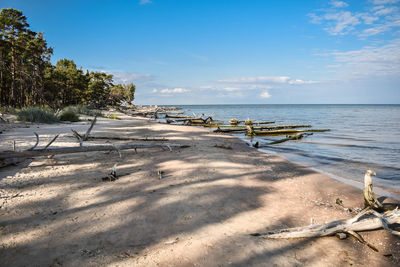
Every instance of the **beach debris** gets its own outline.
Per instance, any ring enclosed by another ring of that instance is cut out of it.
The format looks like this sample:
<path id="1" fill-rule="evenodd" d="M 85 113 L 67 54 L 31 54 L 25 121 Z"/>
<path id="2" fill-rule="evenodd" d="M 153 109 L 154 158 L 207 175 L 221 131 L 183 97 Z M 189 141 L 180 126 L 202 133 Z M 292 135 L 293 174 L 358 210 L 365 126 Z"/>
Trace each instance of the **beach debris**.
<path id="1" fill-rule="evenodd" d="M 35 149 L 39 143 L 39 136 L 35 131 L 34 133 L 36 137 L 36 142 L 33 147 L 29 148 L 28 151 L 31 151 Z"/>
<path id="2" fill-rule="evenodd" d="M 112 168 L 111 173 L 107 175 L 108 176 L 102 178 L 103 181 L 110 181 L 110 182 L 114 181 L 118 179 L 116 169 L 118 165 L 118 163 L 115 163 Z"/>
<path id="3" fill-rule="evenodd" d="M 253 126 L 247 126 L 247 134 L 250 136 L 260 136 L 273 135 L 271 136 L 278 135 L 291 135 L 299 133 L 319 132 L 326 132 L 331 130 L 329 129 L 317 129 L 297 130 L 293 129 L 277 130 L 255 131 Z"/>
<path id="4" fill-rule="evenodd" d="M 372 178 L 371 175 L 377 176 L 376 175 L 376 173 L 372 170 L 367 170 L 364 177 L 364 187 L 363 191 L 364 201 L 364 206 L 367 207 L 371 207 L 378 210 L 382 210 L 383 206 L 376 197 L 373 190 Z"/>
<path id="5" fill-rule="evenodd" d="M 169 141 L 169 139 L 162 137 L 143 137 L 141 138 L 139 137 L 136 138 L 128 137 L 110 136 L 90 136 L 88 137 L 88 141 L 91 140 L 112 140 L 131 141 Z"/>
<path id="6" fill-rule="evenodd" d="M 134 116 L 141 116 L 145 117 L 158 118 L 160 113 L 161 114 L 167 114 L 167 112 L 176 111 L 180 109 L 181 108 L 173 107 L 158 107 L 157 105 L 153 106 L 145 106 L 137 105 L 139 106 L 125 107 L 119 107 L 119 111 L 127 115 Z M 173 116 L 173 115 L 174 114 L 170 115 Z"/>
<path id="7" fill-rule="evenodd" d="M 234 149 L 230 146 L 220 145 L 216 144 L 215 146 L 214 144 L 214 147 L 224 149 L 230 150 Z"/>
<path id="8" fill-rule="evenodd" d="M 347 235 L 344 233 L 336 233 L 335 236 L 342 240 L 347 238 Z"/>
<path id="9" fill-rule="evenodd" d="M 77 153 L 85 152 L 102 151 L 123 150 L 143 148 L 156 148 L 158 147 L 163 148 L 165 147 L 169 149 L 172 147 L 179 148 L 185 148 L 189 147 L 188 145 L 172 144 L 123 144 L 119 145 L 99 145 L 91 146 L 69 147 L 41 149 L 20 151 L 4 151 L 0 152 L 0 160 L 11 158 L 25 158 L 43 156 L 60 154 Z"/>
<path id="10" fill-rule="evenodd" d="M 238 125 L 239 124 L 239 120 L 235 118 L 233 118 L 229 120 L 230 125 Z"/>
<path id="11" fill-rule="evenodd" d="M 168 241 L 167 241 L 163 244 L 167 245 L 170 245 L 178 242 L 179 241 L 179 237 L 176 237 L 175 239 Z"/>
<path id="12" fill-rule="evenodd" d="M 400 224 L 400 217 L 399 204 L 388 203 L 385 209 L 385 204 L 381 203 L 377 204 L 377 200 L 373 191 L 371 175 L 375 175 L 375 171 L 367 170 L 364 180 L 365 182 L 364 197 L 367 207 L 361 211 L 353 218 L 334 221 L 320 225 L 314 225 L 269 231 L 264 233 L 253 233 L 252 236 L 261 236 L 268 239 L 295 238 L 305 238 L 329 236 L 339 234 L 339 239 L 341 234 L 348 234 L 354 237 L 359 241 L 375 251 L 378 251 L 377 248 L 365 241 L 357 232 L 362 231 L 373 230 L 383 228 L 390 232 L 392 235 L 400 236 L 400 232 L 390 228 L 389 225 Z M 342 204 L 341 200 L 337 198 L 336 202 L 338 205 Z M 377 212 L 384 210 L 384 213 Z"/>
<path id="13" fill-rule="evenodd" d="M 58 138 L 59 134 L 58 134 L 43 148 L 46 149 Z M 15 152 L 15 149 L 14 150 Z"/>
<path id="14" fill-rule="evenodd" d="M 90 126 L 84 135 L 80 135 L 78 132 L 72 129 L 71 130 L 76 138 L 77 138 L 81 145 L 82 147 L 82 142 L 88 140 L 90 133 L 94 126 L 97 120 L 97 114 L 92 121 L 91 125 Z"/>
<path id="15" fill-rule="evenodd" d="M 273 141 L 267 144 L 268 145 L 272 145 L 281 143 L 291 140 L 299 140 L 303 138 L 304 137 L 311 135 L 313 135 L 313 133 L 304 133 L 300 134 L 292 136 L 288 136 L 285 138 L 279 140 Z"/>
<path id="16" fill-rule="evenodd" d="M 249 126 L 253 125 L 253 120 L 249 120 L 251 119 L 249 117 L 248 119 L 244 121 L 245 126 L 246 125 L 250 125 Z"/>
<path id="17" fill-rule="evenodd" d="M 247 132 L 250 126 L 254 131 L 254 129 L 261 130 L 275 130 L 286 129 L 305 128 L 310 128 L 313 126 L 309 125 L 286 125 L 266 126 L 254 126 L 256 125 L 251 126 L 250 125 L 246 126 L 235 126 L 217 125 L 217 129 L 213 131 L 219 133 L 239 132 Z"/>

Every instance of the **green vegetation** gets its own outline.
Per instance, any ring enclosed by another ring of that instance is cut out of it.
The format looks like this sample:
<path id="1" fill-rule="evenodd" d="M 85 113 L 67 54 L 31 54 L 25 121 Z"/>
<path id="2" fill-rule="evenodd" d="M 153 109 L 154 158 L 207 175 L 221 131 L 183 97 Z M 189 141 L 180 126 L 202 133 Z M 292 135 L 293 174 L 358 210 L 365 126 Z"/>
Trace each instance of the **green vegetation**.
<path id="1" fill-rule="evenodd" d="M 72 107 L 66 107 L 61 111 L 59 115 L 59 119 L 62 121 L 68 121 L 75 122 L 79 121 L 79 116 L 76 110 L 76 108 Z"/>
<path id="2" fill-rule="evenodd" d="M 47 108 L 32 107 L 28 108 L 24 108 L 16 112 L 16 113 L 18 120 L 23 121 L 42 123 L 54 123 L 59 121 L 59 118 L 49 109 Z"/>
<path id="3" fill-rule="evenodd" d="M 108 117 L 108 118 L 113 119 L 120 120 L 120 118 L 115 114 L 110 114 Z"/>
<path id="4" fill-rule="evenodd" d="M 50 59 L 53 52 L 52 48 L 48 46 L 43 34 L 34 32 L 30 29 L 26 18 L 21 11 L 10 8 L 3 8 L 0 13 L 0 106 L 22 107 L 33 106 L 48 106 L 54 110 L 73 105 L 87 105 L 93 108 L 99 108 L 108 105 L 119 105 L 123 103 L 129 104 L 133 101 L 136 88 L 134 84 L 114 84 L 113 75 L 102 72 L 89 72 L 77 67 L 73 60 L 61 59 L 55 65 L 51 64 Z"/>

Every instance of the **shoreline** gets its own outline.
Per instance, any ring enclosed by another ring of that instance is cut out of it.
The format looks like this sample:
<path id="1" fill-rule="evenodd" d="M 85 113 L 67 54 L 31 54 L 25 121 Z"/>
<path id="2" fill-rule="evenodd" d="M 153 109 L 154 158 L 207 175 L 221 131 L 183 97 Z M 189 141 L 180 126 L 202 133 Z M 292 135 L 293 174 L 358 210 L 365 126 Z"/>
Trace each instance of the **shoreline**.
<path id="1" fill-rule="evenodd" d="M 164 137 L 170 139 L 168 143 L 188 144 L 189 148 L 166 151 L 155 149 L 122 152 L 123 156 L 116 171 L 122 176 L 114 182 L 102 182 L 100 178 L 107 174 L 118 158 L 117 153 L 86 153 L 56 156 L 53 161 L 41 158 L 2 170 L 0 180 L 3 195 L 16 197 L 4 199 L 0 209 L 1 255 L 5 263 L 24 264 L 101 265 L 142 266 L 157 265 L 214 265 L 218 264 L 251 265 L 277 264 L 282 265 L 339 265 L 344 264 L 382 266 L 390 266 L 399 262 L 400 241 L 383 230 L 362 233 L 364 238 L 378 247 L 382 253 L 376 253 L 352 239 L 340 240 L 334 237 L 311 239 L 279 240 L 268 240 L 251 237 L 250 233 L 280 228 L 309 225 L 311 217 L 315 224 L 353 216 L 334 204 L 337 197 L 341 199 L 346 207 L 363 207 L 362 191 L 280 157 L 255 150 L 233 136 L 215 134 L 204 128 L 163 124 L 146 118 L 130 117 L 120 113 L 121 121 L 100 118 L 91 134 L 133 136 Z M 54 146 L 76 146 L 76 141 L 70 137 L 70 127 L 81 132 L 87 129 L 88 122 L 56 125 L 31 125 L 39 134 L 44 136 L 43 144 L 62 129 L 64 133 Z M 0 135 L 1 150 L 11 138 L 18 138 L 19 147 L 28 147 L 33 141 L 32 128 L 14 128 Z M 164 177 L 160 180 L 157 175 L 158 170 L 164 171 Z M 383 257 L 383 252 L 394 254 L 391 258 Z M 90 141 L 90 144 L 106 142 Z M 21 253 L 28 255 L 22 259 Z"/>

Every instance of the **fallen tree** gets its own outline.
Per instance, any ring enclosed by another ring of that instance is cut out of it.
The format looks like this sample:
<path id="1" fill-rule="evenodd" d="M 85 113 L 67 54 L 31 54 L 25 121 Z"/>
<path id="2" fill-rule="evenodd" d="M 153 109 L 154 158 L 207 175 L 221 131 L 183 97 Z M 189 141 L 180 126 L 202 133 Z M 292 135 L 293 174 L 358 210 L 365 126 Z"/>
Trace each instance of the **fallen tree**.
<path id="1" fill-rule="evenodd" d="M 250 128 L 260 130 L 275 130 L 286 129 L 305 128 L 310 128 L 313 126 L 309 125 L 287 125 L 267 126 L 234 126 L 220 125 L 216 125 L 217 129 L 213 131 L 219 133 L 239 132 L 247 132 Z"/>
<path id="2" fill-rule="evenodd" d="M 248 126 L 247 133 L 250 136 L 258 136 L 277 135 L 291 135 L 299 133 L 303 133 L 320 132 L 324 132 L 331 131 L 328 129 L 317 129 L 297 130 L 290 129 L 280 130 L 273 130 L 259 131 L 255 131 L 253 127 Z"/>
<path id="3" fill-rule="evenodd" d="M 3 160 L 11 158 L 25 158 L 43 156 L 62 154 L 74 153 L 89 152 L 100 151 L 123 150 L 131 149 L 148 148 L 156 148 L 154 147 L 167 148 L 172 151 L 172 147 L 179 148 L 185 148 L 190 146 L 185 145 L 173 144 L 124 144 L 120 145 L 104 145 L 86 146 L 72 147 L 54 148 L 38 149 L 34 150 L 14 151 L 6 151 L 0 152 L 0 160 Z"/>
<path id="4" fill-rule="evenodd" d="M 88 140 L 112 140 L 131 141 L 169 141 L 169 139 L 164 138 L 146 137 L 140 137 L 142 138 L 136 137 L 127 137 L 109 136 L 90 136 L 89 135 Z"/>
<path id="5" fill-rule="evenodd" d="M 374 230 L 383 228 L 395 235 L 400 236 L 400 232 L 390 228 L 389 225 L 400 224 L 400 212 L 398 208 L 400 204 L 389 203 L 386 205 L 381 203 L 377 200 L 373 191 L 371 175 L 375 175 L 375 171 L 368 170 L 365 175 L 364 179 L 365 183 L 363 192 L 366 208 L 360 212 L 353 218 L 334 221 L 321 225 L 314 225 L 269 231 L 262 233 L 253 233 L 252 236 L 259 236 L 270 239 L 293 238 L 306 238 L 330 236 L 337 234 L 349 234 L 353 236 L 362 243 L 377 251 L 375 247 L 367 243 L 357 232 L 362 231 Z M 377 212 L 379 211 L 386 211 L 383 213 Z"/>

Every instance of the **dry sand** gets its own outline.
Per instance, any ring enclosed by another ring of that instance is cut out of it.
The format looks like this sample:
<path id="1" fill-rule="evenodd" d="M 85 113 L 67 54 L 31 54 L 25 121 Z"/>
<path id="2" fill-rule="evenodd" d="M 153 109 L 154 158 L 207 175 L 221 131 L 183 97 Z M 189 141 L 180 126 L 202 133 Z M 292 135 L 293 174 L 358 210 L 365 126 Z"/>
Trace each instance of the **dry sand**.
<path id="1" fill-rule="evenodd" d="M 360 190 L 273 155 L 260 153 L 234 137 L 211 133 L 209 129 L 161 124 L 145 118 L 134 118 L 119 114 L 122 120 L 100 119 L 92 131 L 94 135 L 137 137 L 166 137 L 169 143 L 188 144 L 191 148 L 175 149 L 171 152 L 160 148 L 122 151 L 122 160 L 116 152 L 96 152 L 54 156 L 54 159 L 40 158 L 31 159 L 14 166 L 2 168 L 0 174 L 0 266 L 260 266 L 394 266 L 400 264 L 400 239 L 383 230 L 362 233 L 363 237 L 379 249 L 379 254 L 351 238 L 340 240 L 333 236 L 315 239 L 267 240 L 248 234 L 280 228 L 309 225 L 311 219 L 317 224 L 353 216 L 334 203 L 339 197 L 347 208 L 363 207 L 362 194 Z M 90 122 L 80 122 L 72 124 L 36 125 L 7 129 L 0 136 L 0 150 L 10 149 L 12 140 L 16 140 L 18 149 L 28 148 L 34 144 L 33 131 L 39 132 L 43 146 L 57 133 L 62 134 L 54 146 L 77 146 L 76 140 L 71 137 L 70 127 L 84 133 Z M 104 183 L 101 179 L 109 173 L 114 163 L 119 161 L 117 181 Z M 107 143 L 103 141 L 89 141 L 86 144 Z M 163 178 L 159 180 L 158 171 L 164 171 Z"/>

